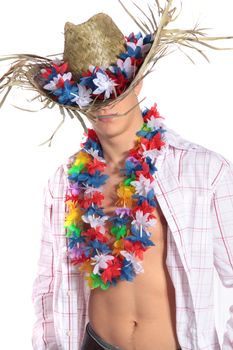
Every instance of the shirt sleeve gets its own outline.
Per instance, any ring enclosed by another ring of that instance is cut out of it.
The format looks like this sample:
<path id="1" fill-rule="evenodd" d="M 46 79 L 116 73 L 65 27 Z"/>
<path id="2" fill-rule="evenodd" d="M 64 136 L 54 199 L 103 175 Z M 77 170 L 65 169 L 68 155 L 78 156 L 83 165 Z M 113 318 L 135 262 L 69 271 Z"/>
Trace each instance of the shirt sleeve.
<path id="1" fill-rule="evenodd" d="M 214 264 L 223 285 L 228 288 L 233 288 L 233 164 L 228 161 L 222 165 L 222 169 L 219 181 L 218 181 L 213 194 L 211 206 L 213 224 L 214 242 Z M 227 320 L 226 329 L 223 338 L 222 350 L 233 350 L 233 306 L 231 304 L 229 311 L 230 312 L 228 322 Z M 233 304 L 233 296 L 232 298 L 232 304 Z"/>
<path id="2" fill-rule="evenodd" d="M 37 275 L 33 283 L 32 292 L 32 298 L 35 314 L 35 322 L 32 331 L 32 345 L 34 350 L 57 350 L 58 348 L 56 341 L 53 316 L 53 300 L 54 278 L 54 256 L 51 225 L 51 220 L 53 209 L 52 202 L 52 198 L 49 187 L 49 179 L 47 184 L 44 188 L 42 219 L 42 230 L 40 247 L 40 251 L 37 269 Z"/>

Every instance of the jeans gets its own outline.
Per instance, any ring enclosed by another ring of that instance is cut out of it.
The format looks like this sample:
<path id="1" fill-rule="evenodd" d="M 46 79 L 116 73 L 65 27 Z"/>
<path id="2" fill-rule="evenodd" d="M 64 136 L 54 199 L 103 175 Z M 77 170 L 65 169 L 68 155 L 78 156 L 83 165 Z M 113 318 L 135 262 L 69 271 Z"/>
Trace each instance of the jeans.
<path id="1" fill-rule="evenodd" d="M 81 348 L 81 350 L 124 350 L 116 346 L 110 344 L 105 341 L 98 335 L 95 332 L 91 326 L 89 322 L 86 327 L 86 330 Z M 176 350 L 183 350 L 180 348 Z"/>

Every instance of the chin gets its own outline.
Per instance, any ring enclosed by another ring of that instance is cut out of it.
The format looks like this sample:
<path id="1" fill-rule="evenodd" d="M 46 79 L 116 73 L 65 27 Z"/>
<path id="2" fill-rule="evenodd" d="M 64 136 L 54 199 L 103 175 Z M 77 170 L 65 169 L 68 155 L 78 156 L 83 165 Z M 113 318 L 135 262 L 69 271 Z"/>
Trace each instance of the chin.
<path id="1" fill-rule="evenodd" d="M 118 117 L 120 118 L 114 117 L 116 118 L 111 118 L 111 120 L 105 121 L 97 121 L 97 122 L 93 128 L 102 135 L 116 136 L 121 134 L 128 130 L 131 122 L 123 117 Z"/>

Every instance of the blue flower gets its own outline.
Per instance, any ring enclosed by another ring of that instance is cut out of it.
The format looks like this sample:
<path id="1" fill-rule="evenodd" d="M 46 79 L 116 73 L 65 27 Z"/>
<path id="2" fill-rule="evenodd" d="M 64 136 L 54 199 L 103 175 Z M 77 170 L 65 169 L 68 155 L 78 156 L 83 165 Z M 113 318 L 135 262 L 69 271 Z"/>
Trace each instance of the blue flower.
<path id="1" fill-rule="evenodd" d="M 97 207 L 96 205 L 92 205 L 86 210 L 85 214 L 86 216 L 91 215 L 96 215 L 101 217 L 105 215 L 102 209 Z"/>
<path id="2" fill-rule="evenodd" d="M 155 172 L 156 171 L 158 170 L 154 164 L 152 163 L 152 159 L 150 157 L 146 157 L 146 162 L 149 166 L 149 171 L 152 176 Z"/>
<path id="3" fill-rule="evenodd" d="M 94 256 L 99 253 L 106 254 L 111 252 L 110 248 L 106 244 L 101 242 L 97 240 L 92 241 L 91 239 L 89 242 L 89 246 L 94 249 L 93 254 L 92 252 L 92 256 Z"/>
<path id="4" fill-rule="evenodd" d="M 138 206 L 142 205 L 142 204 L 146 199 L 148 203 L 151 206 L 155 207 L 157 206 L 156 202 L 154 198 L 154 192 L 153 188 L 148 192 L 146 197 L 138 194 L 135 194 L 131 197 L 137 199 L 138 202 L 137 203 Z"/>
<path id="5" fill-rule="evenodd" d="M 122 218 L 118 216 L 114 216 L 112 217 L 109 218 L 110 223 L 111 221 L 113 226 L 117 226 L 121 227 L 122 225 L 126 225 L 130 220 L 130 218 L 126 216 L 123 216 Z"/>
<path id="6" fill-rule="evenodd" d="M 104 184 L 105 182 L 109 177 L 108 175 L 101 175 L 101 172 L 98 170 L 97 170 L 94 175 L 89 176 L 89 178 L 87 182 L 87 184 L 92 186 L 96 188 L 98 188 Z"/>
<path id="7" fill-rule="evenodd" d="M 161 131 L 157 129 L 156 130 L 150 131 L 142 130 L 137 132 L 137 135 L 140 136 L 144 137 L 145 138 L 150 140 L 151 139 L 157 134 Z"/>
<path id="8" fill-rule="evenodd" d="M 95 90 L 96 86 L 93 81 L 96 77 L 96 74 L 93 74 L 95 75 L 84 77 L 80 77 L 80 81 L 79 84 L 82 85 L 83 85 L 89 88 L 93 91 Z"/>
<path id="9" fill-rule="evenodd" d="M 133 280 L 136 275 L 135 271 L 134 271 L 132 263 L 128 261 L 124 258 L 123 263 L 123 267 L 122 265 L 120 280 L 122 280 L 133 281 Z"/>
<path id="10" fill-rule="evenodd" d="M 84 182 L 88 185 L 97 188 L 103 185 L 109 176 L 107 175 L 99 175 L 101 174 L 99 170 L 97 171 L 96 171 L 94 175 L 91 175 L 87 172 L 80 173 L 76 174 L 73 174 L 67 177 L 69 178 L 67 179 L 75 181 Z"/>
<path id="11" fill-rule="evenodd" d="M 138 46 L 137 45 L 135 49 L 131 47 L 128 44 L 127 47 L 127 51 L 124 53 L 122 53 L 118 56 L 122 59 L 125 60 L 129 57 L 134 57 L 138 59 L 138 58 L 142 58 L 142 53 L 141 48 L 142 47 Z"/>
<path id="12" fill-rule="evenodd" d="M 149 110 L 146 106 L 142 112 L 142 116 L 145 117 L 149 111 Z"/>
<path id="13" fill-rule="evenodd" d="M 127 160 L 125 163 L 125 174 L 127 177 L 133 175 L 131 174 L 136 174 L 136 171 L 141 170 L 142 170 L 142 167 L 140 163 L 136 164 L 134 164 L 136 163 L 130 160 Z"/>
<path id="14" fill-rule="evenodd" d="M 69 80 L 65 80 L 64 85 L 64 87 L 53 91 L 54 96 L 58 96 L 58 99 L 59 103 L 65 105 L 69 103 L 72 104 L 71 101 L 74 97 L 75 96 L 70 93 L 77 94 L 78 92 L 78 86 L 76 85 L 72 85 Z"/>
<path id="15" fill-rule="evenodd" d="M 128 237 L 124 239 L 127 240 L 134 242 L 140 242 L 142 243 L 144 247 L 151 246 L 155 246 L 154 242 L 150 240 L 144 230 L 142 230 L 142 237 L 140 234 L 140 230 L 139 230 L 135 227 L 132 224 L 131 231 L 133 234 L 133 236 L 128 236 Z"/>
<path id="16" fill-rule="evenodd" d="M 114 286 L 114 288 L 117 284 L 118 279 L 116 278 L 112 278 L 112 282 L 110 284 Z"/>
<path id="17" fill-rule="evenodd" d="M 132 33 L 128 36 L 129 41 L 134 42 L 135 37 L 137 41 L 138 40 L 143 37 L 141 32 L 140 31 L 136 34 Z"/>
<path id="18" fill-rule="evenodd" d="M 79 243 L 85 242 L 85 237 L 79 236 L 81 237 L 73 236 L 75 237 L 70 237 L 68 240 L 69 244 L 68 244 L 70 249 L 71 249 Z"/>
<path id="19" fill-rule="evenodd" d="M 82 246 L 83 253 L 84 253 L 86 257 L 90 257 L 93 255 L 91 255 L 93 248 L 89 245 L 91 244 L 87 245 L 86 244 L 83 248 Z"/>
<path id="20" fill-rule="evenodd" d="M 122 74 L 124 75 L 127 80 L 128 76 L 127 73 L 125 69 L 121 69 L 118 65 L 114 64 L 110 66 L 110 71 L 117 77 L 121 75 Z"/>
<path id="21" fill-rule="evenodd" d="M 152 34 L 149 34 L 145 36 L 143 40 L 143 41 L 144 46 L 146 44 L 153 43 L 154 39 L 153 41 L 153 37 Z"/>
<path id="22" fill-rule="evenodd" d="M 87 150 L 91 150 L 89 149 L 93 148 L 93 150 L 98 150 L 98 155 L 101 157 L 103 157 L 103 151 L 101 146 L 95 141 L 90 138 L 88 138 L 84 145 L 84 149 Z"/>

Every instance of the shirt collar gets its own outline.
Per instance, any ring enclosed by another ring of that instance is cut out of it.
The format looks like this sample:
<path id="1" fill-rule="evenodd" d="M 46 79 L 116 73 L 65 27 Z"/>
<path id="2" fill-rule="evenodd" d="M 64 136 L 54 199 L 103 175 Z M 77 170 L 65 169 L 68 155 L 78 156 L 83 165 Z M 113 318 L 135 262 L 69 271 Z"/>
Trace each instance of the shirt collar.
<path id="1" fill-rule="evenodd" d="M 194 149 L 198 147 L 198 145 L 184 138 L 177 133 L 177 132 L 172 129 L 167 127 L 167 125 L 163 123 L 163 127 L 166 131 L 164 134 L 166 140 L 169 145 L 175 148 L 187 150 L 190 149 Z"/>

